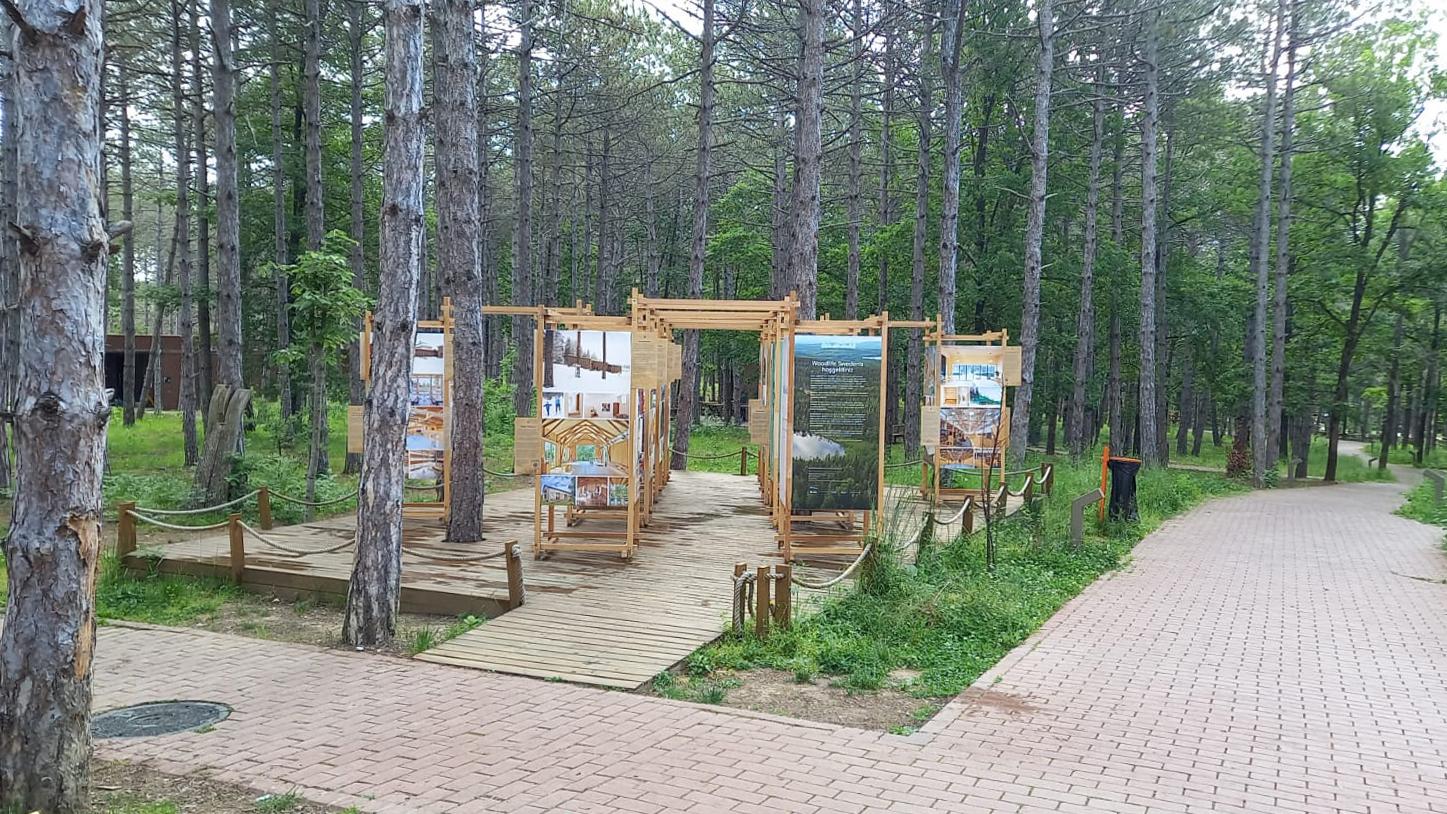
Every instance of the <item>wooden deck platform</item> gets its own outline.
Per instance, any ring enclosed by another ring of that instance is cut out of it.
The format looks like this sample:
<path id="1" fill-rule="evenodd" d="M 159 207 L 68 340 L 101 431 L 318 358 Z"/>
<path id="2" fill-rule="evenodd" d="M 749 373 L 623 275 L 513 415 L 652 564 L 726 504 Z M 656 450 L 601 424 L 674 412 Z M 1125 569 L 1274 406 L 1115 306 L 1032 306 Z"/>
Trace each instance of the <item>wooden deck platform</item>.
<path id="1" fill-rule="evenodd" d="M 403 611 L 493 617 L 486 624 L 417 656 L 423 660 L 522 675 L 622 688 L 638 687 L 723 633 L 729 621 L 733 565 L 739 561 L 755 566 L 778 562 L 778 548 L 754 478 L 704 472 L 677 472 L 666 487 L 631 562 L 606 554 L 556 553 L 539 562 L 524 554 L 525 605 L 508 611 L 505 568 L 502 558 L 467 564 L 442 563 L 403 553 Z M 286 596 L 325 596 L 343 600 L 352 562 L 352 550 L 302 556 L 270 548 L 248 536 L 243 584 L 250 589 Z M 509 538 L 531 545 L 533 491 L 524 489 L 489 495 L 486 508 L 487 541 L 466 546 L 445 543 L 440 523 L 408 520 L 404 545 L 410 550 L 449 558 L 494 552 Z M 196 539 L 144 545 L 129 563 L 139 568 L 154 564 L 163 571 L 224 577 L 230 573 L 225 531 Z M 354 518 L 345 516 L 271 530 L 265 536 L 297 551 L 334 547 L 354 534 Z M 890 524 L 904 533 L 914 530 L 923 514 L 914 489 L 894 489 Z M 796 572 L 818 581 L 849 562 L 837 557 L 796 568 Z M 576 528 L 605 530 L 623 521 L 594 517 Z M 806 603 L 818 595 L 806 590 L 795 602 Z"/>

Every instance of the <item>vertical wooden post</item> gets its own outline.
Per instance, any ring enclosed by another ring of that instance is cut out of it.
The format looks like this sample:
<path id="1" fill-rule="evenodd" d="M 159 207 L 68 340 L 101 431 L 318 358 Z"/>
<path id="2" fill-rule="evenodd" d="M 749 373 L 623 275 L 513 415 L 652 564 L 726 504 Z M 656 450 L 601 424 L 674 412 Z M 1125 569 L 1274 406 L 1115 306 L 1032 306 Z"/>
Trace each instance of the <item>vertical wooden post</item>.
<path id="1" fill-rule="evenodd" d="M 755 634 L 761 638 L 767 635 L 769 629 L 771 566 L 758 566 L 756 571 L 755 598 Z"/>
<path id="2" fill-rule="evenodd" d="M 269 490 L 268 486 L 263 485 L 259 488 L 257 497 L 260 528 L 263 530 L 271 530 L 273 527 L 273 520 Z"/>
<path id="3" fill-rule="evenodd" d="M 740 465 L 739 474 L 742 476 L 747 475 L 748 449 L 746 446 L 741 446 L 740 451 Z"/>
<path id="4" fill-rule="evenodd" d="M 777 627 L 782 630 L 790 629 L 792 610 L 791 604 L 792 596 L 792 567 L 788 563 L 774 566 L 775 580 L 773 611 L 774 621 Z"/>
<path id="5" fill-rule="evenodd" d="M 506 541 L 505 546 L 505 554 L 506 572 L 509 601 L 509 608 L 514 609 L 524 604 L 525 596 L 523 581 L 521 560 L 516 550 L 517 541 Z"/>
<path id="6" fill-rule="evenodd" d="M 237 513 L 231 513 L 228 519 L 230 573 L 233 584 L 242 584 L 245 565 L 244 532 L 241 526 L 241 515 Z"/>
<path id="7" fill-rule="evenodd" d="M 134 552 L 137 546 L 137 538 L 136 519 L 132 513 L 136 506 L 135 502 L 123 502 L 118 505 L 118 519 L 116 549 L 117 556 L 122 560 L 128 555 Z"/>

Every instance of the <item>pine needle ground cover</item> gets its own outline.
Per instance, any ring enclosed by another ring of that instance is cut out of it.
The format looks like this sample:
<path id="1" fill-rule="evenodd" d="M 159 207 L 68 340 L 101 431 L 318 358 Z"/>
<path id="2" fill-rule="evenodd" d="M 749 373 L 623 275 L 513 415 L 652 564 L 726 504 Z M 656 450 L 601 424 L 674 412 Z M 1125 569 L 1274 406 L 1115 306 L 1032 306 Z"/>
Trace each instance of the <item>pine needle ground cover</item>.
<path id="1" fill-rule="evenodd" d="M 1132 546 L 1163 521 L 1213 497 L 1244 491 L 1244 486 L 1216 474 L 1154 469 L 1140 477 L 1138 498 L 1141 521 L 1095 528 L 1092 515 L 1084 547 L 1077 551 L 1069 546 L 1069 506 L 1071 499 L 1099 485 L 1099 465 L 1093 461 L 1056 463 L 1056 492 L 1036 510 L 1021 512 L 996 524 L 997 563 L 993 574 L 986 568 L 984 533 L 933 544 L 910 563 L 899 552 L 901 540 L 886 540 L 879 559 L 861 573 L 856 585 L 827 599 L 814 612 L 802 612 L 791 629 L 761 637 L 733 634 L 696 652 L 677 675 L 659 676 L 652 691 L 670 697 L 751 707 L 750 680 L 755 674 L 775 683 L 778 673 L 788 674 L 803 692 L 816 696 L 821 684 L 831 688 L 840 705 L 858 705 L 862 696 L 875 695 L 897 715 L 901 695 L 915 699 L 909 715 L 881 728 L 909 729 L 933 713 L 943 700 L 959 693 L 1027 637 L 1064 604 L 1102 574 L 1127 562 Z M 762 711 L 791 714 L 791 705 L 774 687 Z M 815 707 L 807 717 L 839 720 Z"/>

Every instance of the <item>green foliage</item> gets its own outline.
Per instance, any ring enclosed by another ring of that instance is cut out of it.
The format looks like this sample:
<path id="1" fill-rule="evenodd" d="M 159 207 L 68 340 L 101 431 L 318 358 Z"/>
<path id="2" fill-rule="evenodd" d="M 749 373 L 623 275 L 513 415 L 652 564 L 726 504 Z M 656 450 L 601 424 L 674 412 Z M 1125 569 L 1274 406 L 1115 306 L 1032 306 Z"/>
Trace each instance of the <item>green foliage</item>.
<path id="1" fill-rule="evenodd" d="M 1425 523 L 1447 528 L 1447 500 L 1436 502 L 1432 484 L 1425 480 L 1408 492 L 1405 504 L 1398 510 L 1397 514 Z"/>
<path id="2" fill-rule="evenodd" d="M 1142 475 L 1138 493 L 1141 522 L 1096 531 L 1079 552 L 1068 549 L 1068 498 L 1098 484 L 1098 463 L 1057 463 L 1055 496 L 1045 503 L 1036 522 L 1015 516 L 997 525 L 998 565 L 994 577 L 985 571 L 981 534 L 932 547 L 920 562 L 907 566 L 886 549 L 856 587 L 829 598 L 815 614 L 803 615 L 792 628 L 760 639 L 750 635 L 730 636 L 695 653 L 689 660 L 689 673 L 697 682 L 723 671 L 761 666 L 790 671 L 797 677 L 825 674 L 846 690 L 871 691 L 884 686 L 892 670 L 904 668 L 920 671 L 920 678 L 908 685 L 908 691 L 924 698 L 956 695 L 1100 574 L 1119 565 L 1136 541 L 1162 521 L 1210 497 L 1244 488 L 1218 475 L 1153 469 Z"/>
<path id="3" fill-rule="evenodd" d="M 471 614 L 462 616 L 444 628 L 425 627 L 419 628 L 413 631 L 408 641 L 408 652 L 414 655 L 433 648 L 482 625 L 485 620 Z"/>
<path id="4" fill-rule="evenodd" d="M 255 805 L 255 811 L 267 814 L 278 814 L 295 810 L 301 804 L 301 798 L 295 791 L 282 794 L 270 794 L 257 798 Z"/>
<path id="5" fill-rule="evenodd" d="M 296 263 L 279 269 L 273 266 L 273 274 L 284 273 L 289 279 L 291 300 L 290 304 L 293 345 L 277 352 L 278 362 L 297 365 L 312 347 L 329 352 L 347 347 L 355 338 L 356 323 L 370 305 L 370 298 L 363 292 L 354 287 L 348 256 L 355 243 L 343 233 L 333 230 L 326 235 L 322 249 L 303 253 Z"/>
<path id="6" fill-rule="evenodd" d="M 153 569 L 150 573 L 138 576 L 126 572 L 112 550 L 102 557 L 96 592 L 96 615 L 100 620 L 119 619 L 162 625 L 185 625 L 202 619 L 213 619 L 226 601 L 236 598 L 240 589 L 219 580 L 168 575 Z"/>

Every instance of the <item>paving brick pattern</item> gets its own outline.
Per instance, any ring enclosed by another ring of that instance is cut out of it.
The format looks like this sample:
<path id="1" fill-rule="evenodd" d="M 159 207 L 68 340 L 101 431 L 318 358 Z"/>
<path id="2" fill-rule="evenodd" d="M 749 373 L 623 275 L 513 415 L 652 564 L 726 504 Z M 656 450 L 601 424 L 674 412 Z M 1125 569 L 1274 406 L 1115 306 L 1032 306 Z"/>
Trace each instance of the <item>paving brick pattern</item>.
<path id="1" fill-rule="evenodd" d="M 902 736 L 725 711 L 615 692 L 419 663 L 189 631 L 108 628 L 98 645 L 97 708 L 170 698 L 215 699 L 234 705 L 235 714 L 210 733 L 100 743 L 103 758 L 143 760 L 169 772 L 206 772 L 269 792 L 295 789 L 309 798 L 370 811 L 441 812 L 1206 812 L 1447 812 L 1447 586 L 1429 581 L 1447 577 L 1440 531 L 1389 514 L 1402 498 L 1399 485 L 1362 485 L 1277 491 L 1220 500 L 1169 523 L 1138 546 L 1130 566 L 1095 583 L 918 733 Z"/>

